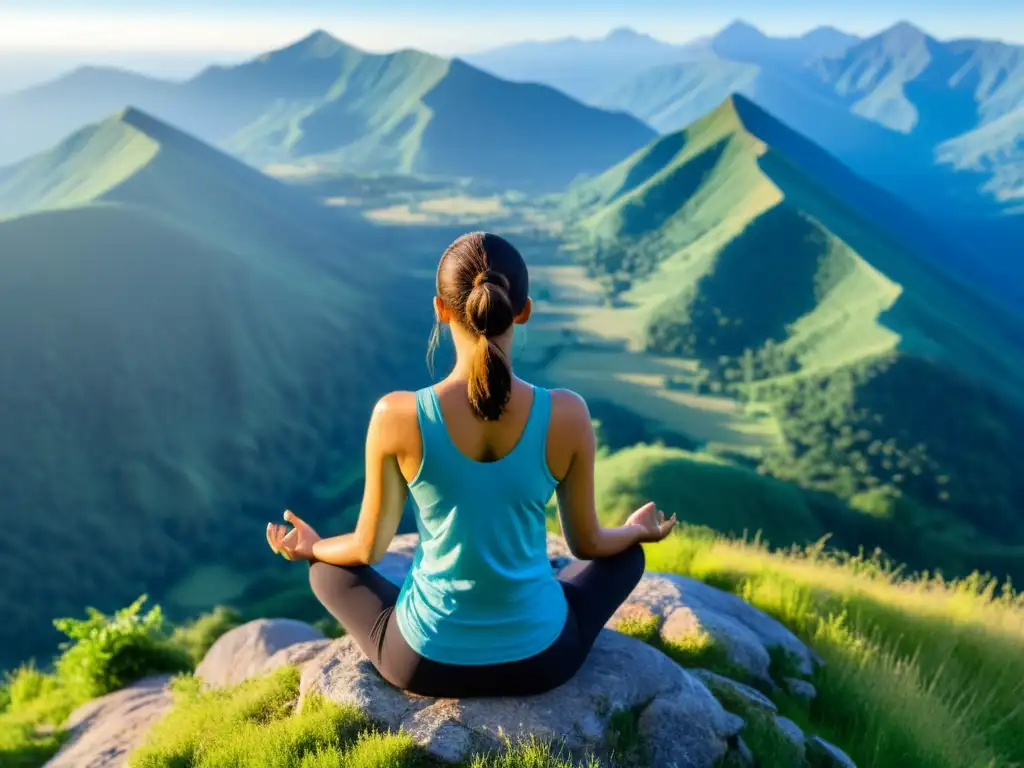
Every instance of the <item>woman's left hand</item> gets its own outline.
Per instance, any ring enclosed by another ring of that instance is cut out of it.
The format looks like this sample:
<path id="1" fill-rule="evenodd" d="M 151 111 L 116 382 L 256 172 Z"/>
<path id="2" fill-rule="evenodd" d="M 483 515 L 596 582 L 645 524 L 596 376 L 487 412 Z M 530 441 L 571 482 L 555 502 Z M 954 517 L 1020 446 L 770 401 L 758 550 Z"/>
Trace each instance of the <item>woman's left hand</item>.
<path id="1" fill-rule="evenodd" d="M 289 531 L 285 525 L 268 523 L 266 535 L 268 543 L 273 551 L 289 560 L 313 560 L 313 545 L 322 538 L 311 526 L 289 510 L 285 510 L 284 520 L 295 526 Z"/>

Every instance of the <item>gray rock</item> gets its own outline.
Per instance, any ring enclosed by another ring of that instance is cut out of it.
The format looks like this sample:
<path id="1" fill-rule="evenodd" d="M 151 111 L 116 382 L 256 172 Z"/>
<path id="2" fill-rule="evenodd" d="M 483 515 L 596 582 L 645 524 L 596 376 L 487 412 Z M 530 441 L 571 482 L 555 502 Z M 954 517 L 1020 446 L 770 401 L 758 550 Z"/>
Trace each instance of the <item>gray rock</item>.
<path id="1" fill-rule="evenodd" d="M 774 714 L 778 711 L 777 706 L 768 698 L 764 694 L 749 686 L 705 669 L 696 669 L 691 672 L 713 690 L 715 686 L 728 688 L 741 696 L 752 705 Z"/>
<path id="2" fill-rule="evenodd" d="M 209 650 L 194 674 L 210 686 L 228 686 L 237 684 L 262 671 L 270 658 L 280 650 L 299 643 L 325 639 L 322 632 L 305 623 L 289 619 L 259 619 L 234 628 L 220 637 Z"/>
<path id="3" fill-rule="evenodd" d="M 814 760 L 816 765 L 828 765 L 837 768 L 856 768 L 855 762 L 842 750 L 838 747 L 817 736 L 813 736 L 806 742 L 808 757 Z"/>
<path id="4" fill-rule="evenodd" d="M 807 701 L 811 701 L 816 698 L 817 692 L 815 686 L 811 683 L 805 680 L 798 678 L 786 677 L 783 682 L 786 691 L 795 697 Z"/>
<path id="5" fill-rule="evenodd" d="M 728 739 L 741 729 L 743 720 L 726 712 L 702 683 L 663 654 L 641 642 L 615 632 L 603 631 L 579 673 L 568 683 L 545 694 L 533 697 L 450 700 L 411 696 L 394 688 L 381 678 L 350 637 L 338 639 L 305 668 L 300 686 L 302 700 L 317 694 L 339 703 L 356 706 L 373 720 L 390 729 L 404 729 L 434 757 L 449 762 L 464 761 L 473 753 L 502 747 L 503 735 L 513 740 L 527 736 L 562 744 L 575 757 L 604 752 L 607 725 L 614 711 L 639 709 L 638 730 L 648 748 L 653 765 L 682 768 L 712 767 L 726 752 Z"/>
<path id="6" fill-rule="evenodd" d="M 663 618 L 660 631 L 663 640 L 673 640 L 703 630 L 723 646 L 730 660 L 758 679 L 771 684 L 769 648 L 780 647 L 793 655 L 802 674 L 811 675 L 817 656 L 782 624 L 738 597 L 691 578 L 672 574 L 647 573 L 607 626 L 613 628 L 622 617 L 639 606 Z"/>
<path id="7" fill-rule="evenodd" d="M 803 750 L 805 746 L 805 735 L 801 728 L 794 721 L 782 716 L 777 716 L 775 722 L 780 732 L 796 746 Z"/>
<path id="8" fill-rule="evenodd" d="M 258 674 L 267 674 L 284 666 L 295 666 L 301 671 L 308 664 L 313 662 L 325 651 L 331 646 L 331 639 L 325 639 L 314 640 L 293 644 L 279 650 L 270 657 L 258 671 Z"/>
<path id="9" fill-rule="evenodd" d="M 45 768 L 112 768 L 125 765 L 128 755 L 144 738 L 150 727 L 164 715 L 171 705 L 171 696 L 166 686 L 170 676 L 162 675 L 144 679 L 126 688 L 91 701 L 75 710 L 63 725 L 70 733 L 69 739 L 58 753 L 45 764 Z"/>

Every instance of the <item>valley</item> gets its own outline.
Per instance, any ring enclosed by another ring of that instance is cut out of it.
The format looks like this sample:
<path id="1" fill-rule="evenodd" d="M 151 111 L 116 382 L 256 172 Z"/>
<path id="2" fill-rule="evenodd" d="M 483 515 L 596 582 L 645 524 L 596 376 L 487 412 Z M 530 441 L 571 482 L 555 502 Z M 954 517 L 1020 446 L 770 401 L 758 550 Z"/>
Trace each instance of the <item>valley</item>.
<path id="1" fill-rule="evenodd" d="M 528 262 L 533 314 L 510 343 L 516 374 L 549 388 L 572 388 L 587 400 L 596 439 L 594 498 L 600 523 L 615 527 L 648 501 L 680 520 L 680 530 L 645 550 L 648 577 L 691 577 L 762 608 L 827 661 L 800 683 L 817 687 L 811 702 L 787 686 L 762 692 L 798 727 L 847 747 L 861 768 L 947 768 L 1024 764 L 1020 714 L 1021 598 L 1012 585 L 1024 581 L 1024 477 L 1018 468 L 1024 420 L 1024 122 L 1024 45 L 991 39 L 942 39 L 907 21 L 858 35 L 826 24 L 776 35 L 741 20 L 681 42 L 619 26 L 601 37 L 560 36 L 444 55 L 400 45 L 390 24 L 384 46 L 319 30 L 290 37 L 175 78 L 89 64 L 0 93 L 0 480 L 4 500 L 0 606 L 0 734 L 0 764 L 38 768 L 61 746 L 70 709 L 149 673 L 190 671 L 216 637 L 238 623 L 271 617 L 303 621 L 333 637 L 342 630 L 310 590 L 308 570 L 268 552 L 263 529 L 291 508 L 328 536 L 354 530 L 364 490 L 366 428 L 373 404 L 387 391 L 417 389 L 447 374 L 454 360 L 444 336 L 432 371 L 426 361 L 439 256 L 459 234 L 488 230 L 510 239 Z M 272 722 L 245 722 L 305 755 L 302 765 L 335 766 L 379 743 L 364 732 L 350 751 L 316 752 L 306 737 L 324 710 L 293 711 L 291 693 Z M 701 605 L 694 604 L 694 632 L 676 642 L 658 624 L 628 630 L 685 668 L 734 670 L 733 648 L 703 637 Z M 743 734 L 759 768 L 820 768 L 812 757 L 744 711 Z M 252 752 L 213 759 L 185 728 L 190 758 L 154 752 L 147 768 L 253 763 Z M 758 663 L 782 681 L 793 661 L 763 645 Z M 503 767 L 570 768 L 537 755 Z M 621 735 L 625 740 L 645 714 L 624 709 Z M 549 532 L 559 532 L 556 495 L 543 511 Z M 402 757 L 374 756 L 359 765 L 407 765 Z M 411 499 L 397 533 L 416 531 Z M 193 694 L 172 684 L 178 715 Z M 380 749 L 403 749 L 401 737 L 380 735 Z M 142 618 L 139 595 L 161 606 Z"/>

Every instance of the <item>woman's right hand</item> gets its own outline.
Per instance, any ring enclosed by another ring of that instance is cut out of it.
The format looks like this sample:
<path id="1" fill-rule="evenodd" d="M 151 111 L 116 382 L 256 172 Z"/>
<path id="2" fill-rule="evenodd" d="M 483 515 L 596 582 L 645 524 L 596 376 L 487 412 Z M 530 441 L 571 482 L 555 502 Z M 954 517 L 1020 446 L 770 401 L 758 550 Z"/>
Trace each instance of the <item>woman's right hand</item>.
<path id="1" fill-rule="evenodd" d="M 653 502 L 649 502 L 630 515 L 625 524 L 638 529 L 640 535 L 639 542 L 652 543 L 661 541 L 668 536 L 677 523 L 675 514 L 666 520 L 663 512 L 657 508 Z"/>

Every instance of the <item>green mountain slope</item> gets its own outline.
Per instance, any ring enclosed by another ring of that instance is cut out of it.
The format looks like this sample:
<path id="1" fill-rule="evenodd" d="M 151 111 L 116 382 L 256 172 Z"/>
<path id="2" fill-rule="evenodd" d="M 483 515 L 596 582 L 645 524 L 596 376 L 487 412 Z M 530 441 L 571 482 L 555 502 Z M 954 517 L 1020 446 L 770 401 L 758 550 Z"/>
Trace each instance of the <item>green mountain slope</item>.
<path id="1" fill-rule="evenodd" d="M 109 103 L 131 95 L 117 106 L 130 103 L 227 150 L 254 165 L 297 162 L 350 170 L 465 176 L 527 190 L 558 190 L 582 173 L 595 173 L 649 141 L 655 134 L 635 118 L 583 105 L 545 86 L 508 83 L 462 63 L 408 50 L 389 54 L 368 54 L 319 32 L 295 44 L 234 67 L 212 67 L 183 85 L 160 83 L 149 89 L 111 77 L 107 88 L 93 88 L 77 99 L 82 103 L 97 102 L 92 120 L 109 111 Z M 44 133 L 62 125 L 64 134 L 82 122 L 79 109 L 70 125 L 60 105 L 73 84 L 60 82 L 0 100 L 0 162 L 39 143 L 31 140 L 32 125 L 45 125 Z"/>
<path id="2" fill-rule="evenodd" d="M 7 175 L 2 194 L 36 210 L 0 220 L 0 461 L 8 533 L 0 545 L 0 582 L 21 586 L 2 600 L 1 665 L 37 653 L 51 638 L 50 613 L 80 611 L 83 604 L 107 609 L 146 590 L 158 595 L 197 566 L 214 561 L 254 564 L 264 524 L 316 483 L 346 487 L 345 476 L 360 470 L 361 440 L 372 401 L 421 358 L 421 338 L 405 336 L 404 314 L 379 306 L 379 294 L 393 295 L 402 307 L 402 280 L 377 257 L 381 243 L 366 225 L 325 214 L 292 191 L 134 109 L 81 132 L 60 147 Z M 389 316 L 369 334 L 360 331 L 381 310 Z"/>
<path id="3" fill-rule="evenodd" d="M 699 360 L 706 386 L 732 392 L 752 407 L 773 412 L 783 439 L 761 462 L 762 470 L 816 489 L 831 491 L 874 514 L 956 520 L 969 527 L 977 545 L 1024 540 L 1024 484 L 1009 468 L 1017 430 L 1024 427 L 1024 328 L 1019 318 L 984 300 L 969 287 L 952 278 L 866 213 L 866 201 L 834 191 L 835 169 L 810 160 L 823 153 L 744 98 L 736 97 L 685 131 L 666 136 L 573 192 L 574 201 L 591 271 L 602 276 L 638 342 L 650 352 Z"/>

